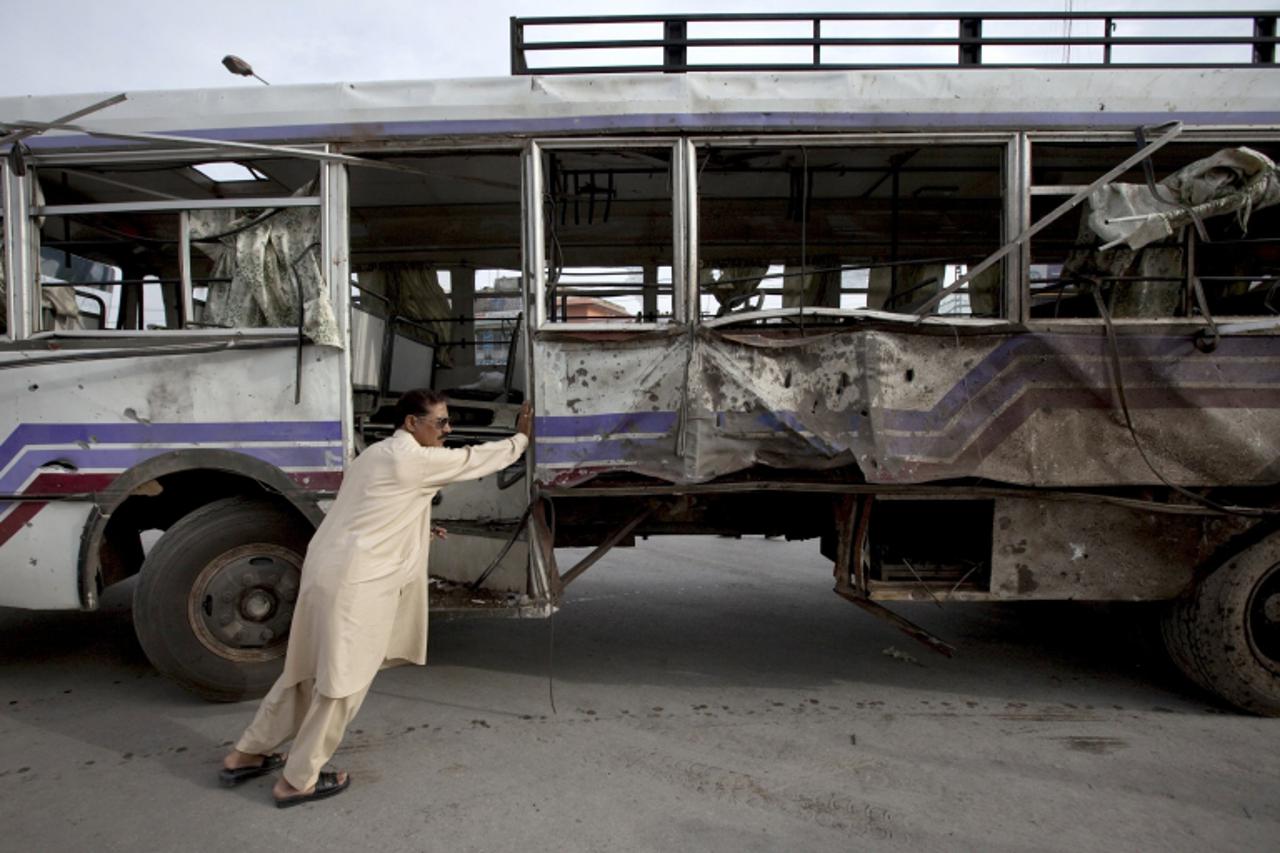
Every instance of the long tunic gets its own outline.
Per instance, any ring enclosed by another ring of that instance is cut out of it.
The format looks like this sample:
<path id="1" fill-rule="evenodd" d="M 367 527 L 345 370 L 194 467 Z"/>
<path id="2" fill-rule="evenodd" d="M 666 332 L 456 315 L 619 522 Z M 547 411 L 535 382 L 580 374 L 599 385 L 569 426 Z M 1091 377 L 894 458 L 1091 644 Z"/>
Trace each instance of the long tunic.
<path id="1" fill-rule="evenodd" d="M 374 444 L 350 463 L 335 501 L 307 548 L 282 678 L 286 687 L 313 678 L 319 693 L 336 699 L 351 695 L 370 684 L 381 665 L 395 663 L 425 664 L 428 614 L 428 565 L 432 498 L 445 485 L 493 474 L 518 460 L 528 443 L 523 435 L 463 448 L 421 447 L 409 433 L 398 429 L 391 438 Z"/>

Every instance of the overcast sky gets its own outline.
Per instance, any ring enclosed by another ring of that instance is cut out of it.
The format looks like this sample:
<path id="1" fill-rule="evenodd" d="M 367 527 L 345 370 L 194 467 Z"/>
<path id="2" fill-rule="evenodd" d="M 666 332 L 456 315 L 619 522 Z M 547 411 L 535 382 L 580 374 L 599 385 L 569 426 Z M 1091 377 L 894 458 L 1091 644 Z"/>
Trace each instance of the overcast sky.
<path id="1" fill-rule="evenodd" d="M 9 0 L 4 11 L 5 53 L 0 66 L 0 96 L 246 85 L 261 85 L 252 79 L 233 77 L 219 63 L 226 52 L 243 56 L 271 84 L 504 75 L 509 74 L 509 17 L 528 16 L 687 12 L 1003 10 L 1080 11 L 1203 9 L 1211 5 L 1203 0 L 1073 2 L 1038 0 L 1007 2 L 901 0 L 870 4 L 847 0 L 700 0 L 691 3 L 672 0 L 364 0 L 213 0 L 202 4 L 158 0 Z M 1232 10 L 1275 10 L 1280 4 L 1275 0 L 1221 0 Z"/>

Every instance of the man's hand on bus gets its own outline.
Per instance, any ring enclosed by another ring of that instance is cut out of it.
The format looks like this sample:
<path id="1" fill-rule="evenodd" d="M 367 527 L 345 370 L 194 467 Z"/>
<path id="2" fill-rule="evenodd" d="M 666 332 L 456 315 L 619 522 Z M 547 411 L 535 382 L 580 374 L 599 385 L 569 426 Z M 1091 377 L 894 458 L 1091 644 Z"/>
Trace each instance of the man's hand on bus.
<path id="1" fill-rule="evenodd" d="M 526 401 L 522 406 L 516 420 L 516 432 L 523 435 L 527 438 L 531 438 L 532 422 L 532 407 L 530 402 Z"/>
<path id="2" fill-rule="evenodd" d="M 443 540 L 447 538 L 447 531 L 445 527 L 437 525 L 433 525 L 431 531 L 433 537 L 439 540 Z"/>

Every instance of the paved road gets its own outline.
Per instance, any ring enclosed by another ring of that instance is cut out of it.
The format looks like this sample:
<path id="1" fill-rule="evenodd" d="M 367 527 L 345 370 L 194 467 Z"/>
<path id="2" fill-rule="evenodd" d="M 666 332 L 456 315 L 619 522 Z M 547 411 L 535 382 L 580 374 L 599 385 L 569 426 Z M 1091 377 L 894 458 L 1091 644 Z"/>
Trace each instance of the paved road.
<path id="1" fill-rule="evenodd" d="M 830 570 L 812 542 L 671 538 L 616 552 L 577 581 L 554 625 L 554 714 L 548 701 L 548 622 L 436 621 L 431 630 L 431 664 L 382 673 L 334 763 L 353 772 L 353 789 L 330 802 L 280 812 L 270 805 L 268 779 L 229 792 L 216 787 L 215 762 L 250 717 L 253 705 L 205 705 L 151 672 L 133 638 L 124 589 L 95 614 L 36 614 L 0 609 L 0 850 L 333 850 L 564 851 L 701 849 L 713 851 L 1273 849 L 1280 837 L 1280 722 L 1233 715 L 1183 684 L 1166 666 L 1138 607 L 1084 605 L 909 605 L 903 611 L 959 646 L 959 656 L 946 661 L 830 594 Z"/>

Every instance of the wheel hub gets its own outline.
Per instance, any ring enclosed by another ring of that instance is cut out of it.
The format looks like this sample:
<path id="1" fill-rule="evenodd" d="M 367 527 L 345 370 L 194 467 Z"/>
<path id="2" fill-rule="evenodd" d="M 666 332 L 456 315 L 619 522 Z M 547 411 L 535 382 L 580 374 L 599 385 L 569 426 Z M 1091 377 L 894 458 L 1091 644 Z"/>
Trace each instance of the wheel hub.
<path id="1" fill-rule="evenodd" d="M 1247 630 L 1251 645 L 1266 667 L 1280 675 L 1280 562 L 1270 567 L 1253 591 L 1247 610 Z"/>
<path id="2" fill-rule="evenodd" d="M 1267 597 L 1263 606 L 1263 612 L 1266 619 L 1269 623 L 1280 623 L 1280 594 L 1274 594 Z"/>
<path id="3" fill-rule="evenodd" d="M 204 645 L 218 655 L 235 661 L 261 661 L 283 655 L 300 581 L 300 557 L 290 549 L 268 544 L 252 544 L 229 550 L 205 566 L 192 587 L 190 618 L 193 629 Z"/>

